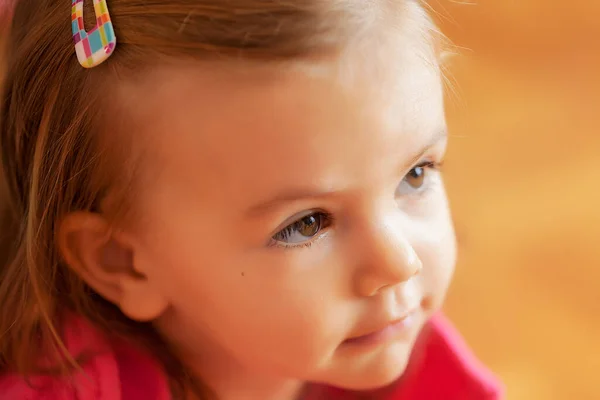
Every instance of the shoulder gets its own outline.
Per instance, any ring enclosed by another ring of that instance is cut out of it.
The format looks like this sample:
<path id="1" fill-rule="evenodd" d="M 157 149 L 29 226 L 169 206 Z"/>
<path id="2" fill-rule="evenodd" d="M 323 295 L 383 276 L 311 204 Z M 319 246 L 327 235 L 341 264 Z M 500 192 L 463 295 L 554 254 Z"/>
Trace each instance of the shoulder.
<path id="1" fill-rule="evenodd" d="M 34 376 L 27 379 L 16 375 L 5 375 L 0 377 L 0 400 L 121 400 L 139 398 L 158 400 L 170 400 L 167 380 L 161 369 L 152 358 L 137 349 L 122 342 L 110 341 L 88 323 L 78 318 L 71 320 L 66 330 L 65 341 L 72 356 L 76 357 L 84 352 L 92 356 L 82 364 L 80 369 L 68 377 Z"/>

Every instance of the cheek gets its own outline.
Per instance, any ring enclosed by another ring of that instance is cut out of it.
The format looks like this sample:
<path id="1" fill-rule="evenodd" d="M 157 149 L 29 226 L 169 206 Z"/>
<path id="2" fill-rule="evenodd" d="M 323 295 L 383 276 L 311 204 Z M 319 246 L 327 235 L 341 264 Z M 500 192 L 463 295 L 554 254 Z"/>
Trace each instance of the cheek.
<path id="1" fill-rule="evenodd" d="M 211 341 L 228 349 L 237 359 L 253 368 L 260 369 L 275 369 L 288 372 L 294 376 L 308 372 L 321 362 L 323 358 L 335 348 L 343 334 L 336 323 L 339 318 L 343 323 L 344 313 L 337 306 L 337 302 L 328 295 L 331 283 L 319 276 L 305 277 L 299 276 L 294 279 L 281 279 L 265 276 L 263 271 L 255 271 L 266 267 L 248 263 L 246 276 L 234 282 L 227 279 L 221 280 L 222 286 L 203 287 L 204 299 L 197 307 L 190 309 L 189 304 L 179 302 L 175 305 L 191 319 L 198 323 L 195 329 L 201 329 L 205 326 L 211 327 Z M 281 265 L 271 265 L 269 267 L 277 268 Z"/>
<path id="2" fill-rule="evenodd" d="M 424 266 L 420 279 L 426 300 L 427 311 L 433 312 L 440 308 L 443 302 L 454 272 L 457 256 L 455 235 L 449 212 L 446 205 L 437 209 L 441 211 L 431 216 L 426 225 L 419 229 L 419 234 L 415 237 L 414 244 L 415 249 L 422 261 Z"/>
<path id="3" fill-rule="evenodd" d="M 298 262 L 288 266 L 285 256 L 263 255 L 268 249 L 257 250 L 254 254 L 212 240 L 211 245 L 199 247 L 182 240 L 172 240 L 162 246 L 163 252 L 154 252 L 155 270 L 170 270 L 155 277 L 163 282 L 163 288 L 171 303 L 171 323 L 177 327 L 176 339 L 193 353 L 202 354 L 206 347 L 220 348 L 236 359 L 254 369 L 285 371 L 295 376 L 309 373 L 327 357 L 345 336 L 344 325 L 349 319 L 335 297 L 340 283 L 333 274 L 330 265 L 326 268 L 322 263 Z"/>

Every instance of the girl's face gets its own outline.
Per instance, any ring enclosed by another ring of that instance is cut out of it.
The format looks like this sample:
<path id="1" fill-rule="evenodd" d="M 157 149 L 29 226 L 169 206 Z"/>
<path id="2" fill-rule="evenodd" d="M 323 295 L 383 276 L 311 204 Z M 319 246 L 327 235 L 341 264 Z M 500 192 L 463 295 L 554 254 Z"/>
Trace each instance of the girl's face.
<path id="1" fill-rule="evenodd" d="M 321 382 L 354 389 L 371 388 L 393 382 L 404 370 L 417 335 L 429 316 L 441 305 L 455 264 L 455 241 L 443 183 L 437 167 L 444 157 L 447 140 L 439 69 L 424 42 L 396 39 L 383 50 L 362 55 L 346 54 L 346 58 L 277 69 L 249 66 L 246 71 L 218 68 L 213 64 L 179 67 L 157 72 L 152 85 L 129 88 L 141 102 L 131 109 L 133 117 L 144 119 L 144 144 L 153 174 L 144 185 L 137 212 L 143 217 L 133 230 L 137 241 L 134 259 L 152 289 L 147 301 L 156 305 L 156 325 L 190 364 L 205 376 L 241 371 Z"/>

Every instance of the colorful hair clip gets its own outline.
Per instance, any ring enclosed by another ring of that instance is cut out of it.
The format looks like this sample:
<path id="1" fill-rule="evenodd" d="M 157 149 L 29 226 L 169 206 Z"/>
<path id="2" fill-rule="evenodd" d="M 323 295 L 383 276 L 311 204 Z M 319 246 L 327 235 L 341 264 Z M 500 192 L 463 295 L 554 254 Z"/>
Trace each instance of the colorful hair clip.
<path id="1" fill-rule="evenodd" d="M 97 23 L 95 27 L 87 33 L 85 29 L 83 17 L 83 10 L 84 0 L 72 0 L 72 30 L 76 53 L 79 63 L 85 68 L 92 68 L 99 65 L 111 56 L 116 46 L 116 38 L 107 5 L 106 0 L 93 0 L 94 9 Z"/>

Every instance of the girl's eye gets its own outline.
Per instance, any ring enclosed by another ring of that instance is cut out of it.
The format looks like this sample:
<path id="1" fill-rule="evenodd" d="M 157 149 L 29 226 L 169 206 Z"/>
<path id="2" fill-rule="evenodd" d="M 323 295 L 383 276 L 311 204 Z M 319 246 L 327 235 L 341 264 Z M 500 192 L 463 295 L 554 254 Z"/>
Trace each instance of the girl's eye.
<path id="1" fill-rule="evenodd" d="M 321 212 L 315 212 L 301 218 L 287 226 L 277 233 L 272 237 L 273 241 L 285 244 L 297 244 L 309 241 L 320 233 L 322 229 L 326 228 L 328 226 L 329 220 L 327 215 Z"/>
<path id="2" fill-rule="evenodd" d="M 411 187 L 415 189 L 420 189 L 423 185 L 425 181 L 426 175 L 427 173 L 426 166 L 417 166 L 409 171 L 409 172 L 404 178 Z"/>
<path id="3" fill-rule="evenodd" d="M 426 190 L 430 184 L 432 172 L 439 169 L 440 165 L 432 162 L 425 162 L 411 169 L 406 175 L 400 184 L 397 190 L 397 195 L 399 196 L 411 194 L 417 192 L 417 193 Z"/>

